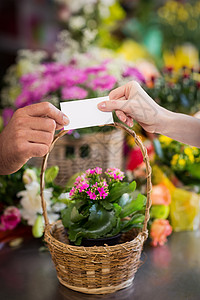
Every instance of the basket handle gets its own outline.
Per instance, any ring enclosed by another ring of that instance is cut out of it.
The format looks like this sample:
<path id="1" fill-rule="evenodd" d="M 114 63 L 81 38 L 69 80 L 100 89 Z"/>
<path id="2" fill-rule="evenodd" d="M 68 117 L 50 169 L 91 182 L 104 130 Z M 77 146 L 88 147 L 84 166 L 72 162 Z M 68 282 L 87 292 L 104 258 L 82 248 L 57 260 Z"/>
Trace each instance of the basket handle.
<path id="1" fill-rule="evenodd" d="M 138 145 L 142 153 L 146 168 L 146 173 L 147 185 L 146 183 L 147 191 L 147 199 L 145 211 L 145 216 L 144 223 L 142 231 L 146 232 L 147 228 L 147 224 L 150 217 L 149 211 L 151 206 L 151 200 L 150 196 L 152 184 L 151 186 L 151 169 L 148 156 L 147 151 L 142 142 L 137 136 L 135 132 L 131 129 L 120 123 L 115 122 L 113 127 L 119 128 L 124 130 L 134 138 L 136 145 Z M 48 153 L 43 157 L 42 168 L 41 166 L 40 185 L 40 191 L 41 201 L 45 223 L 45 227 L 49 225 L 49 221 L 47 213 L 46 204 L 46 202 L 44 198 L 44 193 L 43 193 L 45 186 L 45 171 L 47 166 L 47 162 L 49 155 L 58 139 L 65 135 L 68 131 L 67 130 L 63 130 L 56 135 L 55 136 Z"/>

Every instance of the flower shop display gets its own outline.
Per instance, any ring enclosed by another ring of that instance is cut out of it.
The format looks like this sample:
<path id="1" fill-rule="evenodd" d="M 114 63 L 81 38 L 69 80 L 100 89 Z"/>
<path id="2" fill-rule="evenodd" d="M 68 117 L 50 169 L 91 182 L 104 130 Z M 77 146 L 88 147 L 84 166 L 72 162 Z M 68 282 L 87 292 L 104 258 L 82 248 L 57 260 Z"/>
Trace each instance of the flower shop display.
<path id="1" fill-rule="evenodd" d="M 200 164 L 199 160 L 200 155 L 200 151 L 198 148 L 183 144 L 165 136 L 161 135 L 154 143 L 157 156 L 155 161 L 159 164 L 167 166 L 175 175 L 179 181 L 179 186 L 185 185 L 189 186 L 199 192 L 199 188 L 200 170 L 199 168 Z M 176 187 L 178 185 L 175 183 Z"/>
<path id="2" fill-rule="evenodd" d="M 172 111 L 189 114 L 193 114 L 200 110 L 200 85 L 199 68 L 191 68 L 183 67 L 177 71 L 173 69 L 173 66 L 168 65 L 170 66 L 163 69 L 162 76 L 158 77 L 152 77 L 152 82 L 151 86 L 147 87 L 146 85 L 143 86 L 149 95 L 154 99 L 162 106 Z"/>
<path id="3" fill-rule="evenodd" d="M 131 285 L 132 281 L 140 263 L 140 257 L 144 241 L 146 240 L 148 234 L 147 229 L 147 223 L 149 218 L 151 182 L 151 170 L 146 149 L 133 131 L 121 123 L 114 123 L 117 127 L 123 129 L 134 137 L 136 143 L 141 149 L 146 167 L 146 177 L 147 183 L 146 192 L 147 198 L 145 212 L 143 210 L 145 197 L 140 194 L 134 201 L 129 195 L 135 188 L 135 182 L 129 183 L 123 181 L 124 174 L 119 169 L 109 169 L 104 173 L 107 177 L 103 178 L 101 168 L 88 169 L 87 171 L 77 177 L 73 186 L 70 191 L 66 209 L 62 213 L 63 222 L 67 229 L 69 239 L 77 244 L 81 244 L 83 238 L 98 238 L 104 236 L 114 235 L 120 231 L 127 230 L 135 226 L 142 225 L 142 228 L 135 228 L 123 233 L 118 244 L 111 246 L 106 245 L 86 247 L 74 245 L 70 245 L 66 232 L 61 220 L 50 225 L 46 208 L 46 203 L 44 198 L 45 180 L 45 172 L 47 165 L 49 153 L 46 154 L 43 160 L 41 172 L 41 198 L 43 213 L 45 220 L 45 240 L 51 253 L 57 272 L 57 276 L 61 284 L 69 288 L 80 292 L 92 294 L 100 294 L 111 293 Z M 68 132 L 64 131 L 57 135 L 51 145 L 51 149 L 59 139 Z M 143 212 L 143 215 L 137 214 Z M 130 219 L 126 219 L 129 215 Z"/>
<path id="4" fill-rule="evenodd" d="M 159 185 L 160 190 L 161 185 L 167 187 L 171 196 L 171 201 L 169 215 L 170 223 L 174 231 L 197 230 L 200 224 L 199 212 L 200 205 L 198 168 L 199 149 L 195 147 L 190 147 L 164 136 L 160 136 L 158 141 L 156 139 L 155 148 L 157 155 L 153 164 L 153 175 L 152 182 Z M 151 196 L 155 199 L 155 194 Z"/>
<path id="5" fill-rule="evenodd" d="M 44 227 L 44 221 L 42 215 L 41 199 L 39 193 L 40 189 L 39 182 L 39 178 L 40 170 L 35 168 L 31 168 L 26 165 L 24 167 L 15 173 L 10 175 L 4 175 L 0 176 L 0 187 L 1 185 L 0 194 L 1 201 L 0 212 L 0 242 L 3 242 L 19 236 L 23 238 L 27 233 L 31 234 L 35 237 L 40 237 L 43 235 Z M 47 208 L 50 219 L 52 223 L 60 217 L 60 212 L 65 206 L 62 193 L 64 190 L 62 187 L 55 185 L 54 180 L 56 178 L 58 171 L 58 167 L 54 166 L 47 169 L 46 176 L 46 183 L 47 187 L 44 191 L 45 198 L 47 202 Z"/>

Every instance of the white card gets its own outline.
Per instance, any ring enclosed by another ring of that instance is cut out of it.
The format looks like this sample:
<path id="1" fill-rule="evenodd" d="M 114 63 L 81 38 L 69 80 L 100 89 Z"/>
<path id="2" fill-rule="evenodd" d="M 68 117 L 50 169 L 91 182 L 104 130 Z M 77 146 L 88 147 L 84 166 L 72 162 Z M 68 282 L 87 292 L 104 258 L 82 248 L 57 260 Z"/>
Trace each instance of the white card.
<path id="1" fill-rule="evenodd" d="M 81 100 L 75 100 L 71 101 L 63 102 L 60 103 L 61 109 L 62 112 L 67 115 L 70 121 L 70 123 L 63 128 L 66 130 L 70 130 L 89 127 L 114 123 L 113 119 L 112 112 L 103 112 L 98 109 L 97 106 L 100 102 L 109 100 L 108 96 L 104 97 L 103 97 Z"/>

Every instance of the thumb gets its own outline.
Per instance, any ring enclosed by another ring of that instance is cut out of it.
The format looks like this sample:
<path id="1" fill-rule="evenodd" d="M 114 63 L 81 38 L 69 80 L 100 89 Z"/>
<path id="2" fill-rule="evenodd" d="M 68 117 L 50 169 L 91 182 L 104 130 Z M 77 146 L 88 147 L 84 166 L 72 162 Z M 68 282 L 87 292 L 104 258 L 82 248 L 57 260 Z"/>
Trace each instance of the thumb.
<path id="1" fill-rule="evenodd" d="M 110 100 L 108 101 L 104 101 L 98 104 L 98 109 L 105 112 L 110 112 L 114 110 L 120 110 L 126 113 L 130 113 L 130 107 L 129 100 L 124 100 L 126 101 L 120 100 Z"/>

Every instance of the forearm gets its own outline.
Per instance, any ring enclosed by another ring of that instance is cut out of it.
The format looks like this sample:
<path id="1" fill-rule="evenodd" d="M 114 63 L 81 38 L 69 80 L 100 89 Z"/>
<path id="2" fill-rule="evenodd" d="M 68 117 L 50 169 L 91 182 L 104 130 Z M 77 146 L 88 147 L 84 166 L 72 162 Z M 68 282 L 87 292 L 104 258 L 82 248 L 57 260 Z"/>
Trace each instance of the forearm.
<path id="1" fill-rule="evenodd" d="M 200 148 L 200 119 L 190 116 L 184 114 L 176 113 L 163 109 L 161 114 L 160 115 L 160 128 L 159 125 L 156 129 L 156 133 L 162 134 L 167 136 L 173 139 L 186 144 Z"/>

